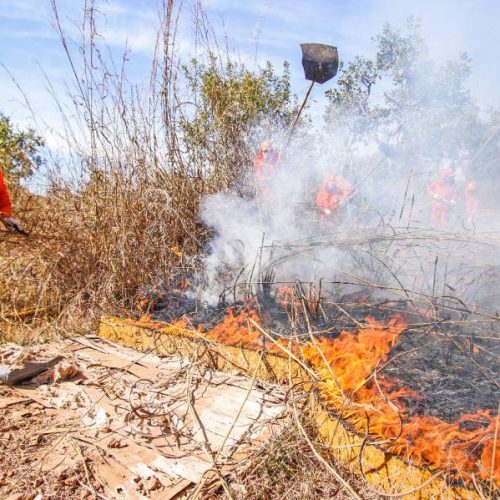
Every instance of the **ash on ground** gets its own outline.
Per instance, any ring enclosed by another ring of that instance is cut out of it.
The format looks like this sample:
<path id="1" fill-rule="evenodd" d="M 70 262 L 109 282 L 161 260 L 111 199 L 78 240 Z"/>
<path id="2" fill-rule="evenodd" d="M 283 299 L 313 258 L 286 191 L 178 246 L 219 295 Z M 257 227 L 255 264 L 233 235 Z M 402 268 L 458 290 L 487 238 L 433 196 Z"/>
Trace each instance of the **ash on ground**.
<path id="1" fill-rule="evenodd" d="M 489 323 L 470 321 L 458 321 L 449 315 L 444 318 L 423 318 L 411 308 L 411 302 L 387 300 L 369 290 L 351 292 L 336 299 L 323 299 L 317 303 L 297 294 L 285 305 L 277 293 L 267 294 L 253 298 L 252 307 L 257 308 L 267 331 L 274 336 L 286 336 L 298 341 L 309 339 L 309 327 L 317 335 L 335 339 L 343 330 L 356 331 L 360 322 L 370 316 L 385 323 L 395 314 L 406 316 L 411 325 L 399 338 L 389 357 L 389 362 L 380 373 L 398 386 L 405 386 L 419 394 L 419 398 L 406 398 L 400 401 L 411 415 L 434 416 L 449 422 L 455 421 L 463 415 L 476 412 L 481 409 L 496 412 L 500 398 L 500 329 L 496 322 Z M 215 307 L 202 304 L 180 292 L 169 292 L 158 299 L 150 313 L 153 320 L 173 322 L 183 316 L 189 317 L 191 324 L 206 332 L 224 319 L 228 304 L 222 302 Z M 236 309 L 248 306 L 244 301 L 236 301 L 230 305 Z M 425 322 L 428 326 L 414 326 Z"/>
<path id="2" fill-rule="evenodd" d="M 494 332 L 490 332 L 489 338 L 469 335 L 454 328 L 454 332 L 443 330 L 430 333 L 416 330 L 409 330 L 402 334 L 397 344 L 391 353 L 387 367 L 383 370 L 384 376 L 389 379 L 397 380 L 398 385 L 406 386 L 422 396 L 418 399 L 405 399 L 404 404 L 411 415 L 432 415 L 449 422 L 456 421 L 460 416 L 471 413 L 476 413 L 479 409 L 497 411 L 500 394 L 500 335 Z"/>

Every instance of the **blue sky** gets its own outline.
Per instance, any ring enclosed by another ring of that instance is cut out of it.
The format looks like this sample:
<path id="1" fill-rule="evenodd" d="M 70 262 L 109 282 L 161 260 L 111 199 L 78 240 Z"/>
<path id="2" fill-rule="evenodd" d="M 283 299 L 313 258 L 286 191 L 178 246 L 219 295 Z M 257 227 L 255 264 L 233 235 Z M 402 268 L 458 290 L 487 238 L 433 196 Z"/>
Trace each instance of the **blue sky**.
<path id="1" fill-rule="evenodd" d="M 500 104 L 498 49 L 500 41 L 500 0 L 318 0 L 302 1 L 268 0 L 201 0 L 217 33 L 227 33 L 229 43 L 248 66 L 255 67 L 268 59 L 279 66 L 286 58 L 291 64 L 294 89 L 300 96 L 307 87 L 301 71 L 299 42 L 319 42 L 338 46 L 341 59 L 348 60 L 357 54 L 369 55 L 375 50 L 371 37 L 379 33 L 385 21 L 401 27 L 410 14 L 421 20 L 424 33 L 434 59 L 445 60 L 465 50 L 472 58 L 473 74 L 470 80 L 471 91 L 482 104 Z M 0 0 L 0 63 L 10 71 L 29 100 L 38 119 L 38 127 L 47 135 L 49 146 L 59 146 L 50 129 L 57 127 L 59 118 L 49 93 L 44 73 L 48 76 L 59 96 L 64 96 L 64 84 L 71 79 L 68 66 L 54 28 L 49 0 Z M 131 77 L 139 81 L 147 78 L 158 25 L 158 0 L 102 0 L 98 2 L 101 13 L 101 30 L 111 51 L 118 54 L 126 42 L 131 51 L 130 62 Z M 33 120 L 21 94 L 5 70 L 0 67 L 0 109 L 10 115 L 21 126 L 32 124 Z M 77 25 L 83 0 L 57 0 L 64 28 L 73 39 L 78 37 Z M 179 35 L 179 52 L 188 57 L 193 47 L 192 28 L 186 27 Z M 188 17 L 193 0 L 184 0 L 184 12 Z M 316 89 L 317 98 L 323 89 Z"/>

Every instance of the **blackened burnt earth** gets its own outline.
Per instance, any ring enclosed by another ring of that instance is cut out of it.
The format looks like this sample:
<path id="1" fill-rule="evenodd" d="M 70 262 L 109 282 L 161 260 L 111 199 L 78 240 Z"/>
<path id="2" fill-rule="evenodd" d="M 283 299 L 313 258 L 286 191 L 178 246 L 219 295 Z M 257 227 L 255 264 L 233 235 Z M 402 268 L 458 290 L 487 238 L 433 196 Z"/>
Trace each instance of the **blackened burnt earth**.
<path id="1" fill-rule="evenodd" d="M 379 373 L 399 386 L 408 387 L 421 396 L 417 399 L 408 397 L 401 401 L 411 415 L 435 416 L 449 422 L 456 421 L 459 417 L 468 413 L 476 413 L 479 409 L 497 411 L 500 398 L 500 341 L 499 324 L 486 333 L 469 330 L 464 325 L 460 329 L 444 323 L 435 332 L 410 329 L 401 334 L 389 357 L 389 364 Z M 355 331 L 358 327 L 356 322 L 363 322 L 368 315 L 386 324 L 394 314 L 407 314 L 409 305 L 404 301 L 394 302 L 360 303 L 350 300 L 337 301 L 348 315 L 344 315 L 327 301 L 323 304 L 324 315 L 309 315 L 309 321 L 314 331 L 330 338 L 336 338 L 342 330 Z M 227 303 L 212 307 L 198 303 L 181 292 L 170 292 L 157 301 L 151 315 L 156 321 L 173 321 L 185 315 L 189 318 L 193 326 L 202 325 L 204 332 L 222 321 L 227 312 Z M 261 299 L 256 303 L 266 328 L 269 332 L 293 337 L 297 340 L 309 338 L 307 325 L 302 314 L 295 322 L 291 322 L 288 314 L 275 300 Z M 236 310 L 246 307 L 244 301 L 231 304 Z"/>
<path id="2" fill-rule="evenodd" d="M 462 415 L 488 409 L 496 413 L 500 396 L 500 334 L 491 331 L 486 338 L 467 336 L 467 332 L 459 331 L 422 332 L 409 330 L 403 333 L 390 355 L 390 362 L 383 370 L 384 377 L 392 381 L 397 381 L 397 386 L 406 386 L 422 396 L 418 399 L 406 399 L 402 401 L 411 415 L 432 415 L 448 422 L 456 421 Z"/>

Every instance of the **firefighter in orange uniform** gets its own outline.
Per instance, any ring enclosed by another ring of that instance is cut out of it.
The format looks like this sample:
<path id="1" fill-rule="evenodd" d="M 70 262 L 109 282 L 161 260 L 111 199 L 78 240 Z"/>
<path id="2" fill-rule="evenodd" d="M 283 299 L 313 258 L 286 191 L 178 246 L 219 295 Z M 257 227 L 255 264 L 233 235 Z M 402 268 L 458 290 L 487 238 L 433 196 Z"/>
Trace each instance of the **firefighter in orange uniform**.
<path id="1" fill-rule="evenodd" d="M 27 234 L 20 223 L 14 217 L 12 213 L 12 206 L 10 197 L 9 192 L 5 183 L 3 173 L 0 167 L 0 220 L 4 225 L 7 229 L 15 231 L 25 235 Z"/>
<path id="2" fill-rule="evenodd" d="M 432 181 L 427 190 L 428 194 L 432 197 L 432 218 L 434 225 L 444 226 L 447 222 L 448 209 L 456 204 L 458 197 L 458 191 L 455 179 L 455 175 L 453 169 L 450 167 L 446 167 L 436 179 Z"/>
<path id="3" fill-rule="evenodd" d="M 316 195 L 316 205 L 321 215 L 321 219 L 324 219 L 336 213 L 341 206 L 348 199 L 354 187 L 342 176 L 328 173 L 324 178 L 321 186 Z"/>
<path id="4" fill-rule="evenodd" d="M 466 183 L 464 192 L 466 208 L 467 216 L 467 223 L 473 223 L 476 221 L 479 210 L 479 201 L 476 195 L 477 186 L 475 181 L 470 181 Z"/>
<path id="5" fill-rule="evenodd" d="M 268 185 L 273 173 L 277 166 L 279 159 L 279 152 L 275 149 L 273 145 L 269 140 L 265 140 L 261 145 L 256 156 L 253 161 L 255 170 L 255 174 L 259 187 L 260 192 L 266 196 L 270 195 L 269 187 Z"/>

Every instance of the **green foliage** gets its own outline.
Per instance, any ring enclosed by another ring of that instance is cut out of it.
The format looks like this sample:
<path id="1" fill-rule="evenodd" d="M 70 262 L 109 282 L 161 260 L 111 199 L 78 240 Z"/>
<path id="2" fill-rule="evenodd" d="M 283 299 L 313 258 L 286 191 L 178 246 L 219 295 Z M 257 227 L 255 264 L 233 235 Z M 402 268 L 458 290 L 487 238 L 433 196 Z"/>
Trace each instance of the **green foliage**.
<path id="1" fill-rule="evenodd" d="M 229 187 L 233 185 L 250 162 L 258 143 L 270 134 L 276 134 L 288 127 L 295 110 L 293 97 L 290 90 L 290 75 L 288 63 L 284 64 L 282 75 L 277 75 L 270 63 L 253 73 L 243 65 L 229 63 L 222 68 L 214 57 L 208 65 L 201 64 L 194 59 L 189 66 L 184 66 L 184 75 L 191 91 L 194 108 L 184 115 L 180 121 L 181 135 L 191 164 L 198 166 L 200 178 L 208 173 L 210 178 L 221 179 L 220 187 Z"/>
<path id="2" fill-rule="evenodd" d="M 373 58 L 357 56 L 345 67 L 341 67 L 336 88 L 326 92 L 329 103 L 326 110 L 326 121 L 345 127 L 351 131 L 350 141 L 354 141 L 365 138 L 376 131 L 377 127 L 383 124 L 398 127 L 400 119 L 398 116 L 403 108 L 407 110 L 409 106 L 415 107 L 417 103 L 416 79 L 426 53 L 425 45 L 418 31 L 418 25 L 410 20 L 405 35 L 386 23 L 381 34 L 376 37 L 377 51 Z M 378 82 L 387 89 L 382 98 L 373 98 L 374 87 Z"/>
<path id="3" fill-rule="evenodd" d="M 31 129 L 23 131 L 16 131 L 9 118 L 0 112 L 0 165 L 11 182 L 17 183 L 21 180 L 29 177 L 42 165 L 43 161 L 41 154 L 41 150 L 44 145 L 44 140 Z"/>
<path id="4" fill-rule="evenodd" d="M 404 32 L 387 24 L 380 35 L 375 38 L 377 52 L 372 58 L 357 57 L 340 70 L 337 87 L 326 92 L 328 103 L 325 116 L 328 126 L 346 131 L 346 143 L 348 147 L 358 142 L 376 140 L 389 141 L 403 152 L 418 155 L 432 161 L 440 160 L 444 157 L 457 158 L 477 149 L 484 138 L 485 130 L 479 116 L 478 109 L 465 85 L 470 74 L 470 60 L 466 54 L 460 54 L 457 59 L 437 66 L 430 57 L 417 23 L 410 19 Z"/>

